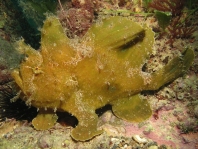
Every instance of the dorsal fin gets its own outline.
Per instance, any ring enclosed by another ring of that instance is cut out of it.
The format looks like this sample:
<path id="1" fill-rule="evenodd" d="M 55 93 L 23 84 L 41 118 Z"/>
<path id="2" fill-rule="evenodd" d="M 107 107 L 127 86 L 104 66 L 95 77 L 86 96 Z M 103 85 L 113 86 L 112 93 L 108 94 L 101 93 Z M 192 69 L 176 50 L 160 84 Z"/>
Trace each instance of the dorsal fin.
<path id="1" fill-rule="evenodd" d="M 65 60 L 70 59 L 73 55 L 74 57 L 74 50 L 70 47 L 69 43 L 69 39 L 66 35 L 62 26 L 59 20 L 56 16 L 48 16 L 46 20 L 45 19 L 44 24 L 41 30 L 41 52 L 43 56 L 44 57 L 48 59 L 44 59 L 44 62 L 48 60 L 49 60 L 48 57 L 52 57 L 53 60 L 59 60 L 61 55 L 63 60 L 64 58 Z"/>

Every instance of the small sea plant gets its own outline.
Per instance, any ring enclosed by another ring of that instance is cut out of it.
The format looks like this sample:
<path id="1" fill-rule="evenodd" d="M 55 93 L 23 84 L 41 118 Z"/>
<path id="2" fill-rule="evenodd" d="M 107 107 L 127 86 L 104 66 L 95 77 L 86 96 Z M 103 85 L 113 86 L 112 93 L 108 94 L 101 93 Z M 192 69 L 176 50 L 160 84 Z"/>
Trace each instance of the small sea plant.
<path id="1" fill-rule="evenodd" d="M 157 0 L 153 0 L 153 1 L 149 3 L 148 7 L 154 9 L 155 11 L 155 15 L 158 21 L 159 25 L 163 30 L 161 33 L 161 35 L 167 34 L 165 35 L 167 35 L 169 39 L 167 42 L 172 48 L 175 40 L 180 38 L 182 39 L 186 38 L 190 38 L 193 33 L 196 29 L 196 27 L 189 21 L 190 15 L 191 15 L 198 10 L 196 9 L 192 10 L 192 13 L 190 9 L 186 12 L 191 12 L 186 15 L 184 13 L 184 7 L 188 4 L 189 6 L 189 3 L 187 3 L 183 0 L 161 0 L 163 1 Z"/>
<path id="2" fill-rule="evenodd" d="M 182 19 L 183 20 L 181 16 L 176 16 L 178 17 L 173 18 L 169 25 L 168 27 L 167 25 L 167 30 L 169 38 L 170 39 L 166 42 L 170 45 L 173 46 L 173 44 L 175 41 L 175 40 L 180 38 L 182 39 L 186 38 L 190 38 L 193 33 L 195 32 L 196 28 L 197 27 L 193 26 L 192 25 L 188 19 L 187 17 L 182 23 Z"/>
<path id="3" fill-rule="evenodd" d="M 152 2 L 148 4 L 149 7 L 159 11 L 167 12 L 171 12 L 173 16 L 175 16 L 180 15 L 182 11 L 184 6 L 184 2 L 186 1 L 183 0 L 153 0 Z"/>
<path id="4" fill-rule="evenodd" d="M 89 0 L 84 1 L 76 0 L 71 1 L 72 8 L 65 9 L 62 5 L 60 0 L 58 0 L 60 9 L 60 11 L 58 11 L 58 16 L 60 21 L 64 28 L 67 28 L 67 33 L 66 33 L 68 37 L 73 38 L 76 36 L 82 37 L 87 31 L 90 27 L 92 23 L 95 16 L 94 15 L 94 10 L 97 9 L 97 2 Z"/>

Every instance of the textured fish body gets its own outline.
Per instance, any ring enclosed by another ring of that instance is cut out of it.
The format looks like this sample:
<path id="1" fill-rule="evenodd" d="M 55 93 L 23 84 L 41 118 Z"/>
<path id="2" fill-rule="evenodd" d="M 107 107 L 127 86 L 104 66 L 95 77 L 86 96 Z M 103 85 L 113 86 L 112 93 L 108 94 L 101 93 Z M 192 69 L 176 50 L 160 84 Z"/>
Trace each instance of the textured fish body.
<path id="1" fill-rule="evenodd" d="M 154 41 L 154 34 L 150 28 L 145 26 L 141 26 L 133 21 L 129 19 L 121 17 L 112 17 L 105 19 L 98 23 L 94 24 L 83 38 L 78 40 L 74 40 L 67 38 L 59 21 L 56 17 L 50 15 L 45 22 L 41 32 L 42 34 L 41 46 L 39 52 L 33 49 L 22 41 L 18 41 L 18 50 L 26 55 L 24 61 L 20 64 L 20 68 L 13 71 L 12 75 L 22 92 L 21 97 L 28 104 L 40 109 L 38 116 L 32 122 L 35 128 L 39 130 L 47 129 L 53 126 L 57 119 L 54 111 L 59 110 L 68 112 L 75 116 L 78 120 L 78 125 L 72 131 L 71 136 L 76 140 L 85 141 L 103 132 L 97 129 L 98 116 L 95 114 L 95 110 L 108 104 L 112 104 L 112 109 L 115 115 L 123 119 L 133 122 L 140 122 L 150 117 L 152 113 L 149 104 L 146 100 L 139 98 L 139 93 L 144 90 L 155 90 L 183 74 L 190 66 L 194 57 L 193 51 L 189 49 L 186 50 L 182 57 L 175 57 L 172 61 L 159 71 L 150 74 L 142 71 L 142 68 L 152 52 Z"/>

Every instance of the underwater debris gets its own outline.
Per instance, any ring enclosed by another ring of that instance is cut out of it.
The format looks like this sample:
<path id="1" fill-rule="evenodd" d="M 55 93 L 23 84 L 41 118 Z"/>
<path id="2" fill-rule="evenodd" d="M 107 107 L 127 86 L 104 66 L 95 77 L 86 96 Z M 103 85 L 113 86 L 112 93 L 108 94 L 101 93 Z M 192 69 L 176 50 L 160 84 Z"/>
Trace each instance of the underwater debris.
<path id="1" fill-rule="evenodd" d="M 22 92 L 20 96 L 27 104 L 40 109 L 38 115 L 33 119 L 36 121 L 42 117 L 44 123 L 46 111 L 48 114 L 47 122 L 51 119 L 54 124 L 54 119 L 55 111 L 65 111 L 75 116 L 78 120 L 78 125 L 72 130 L 71 135 L 75 140 L 82 141 L 88 140 L 103 132 L 97 129 L 98 116 L 96 115 L 95 110 L 108 104 L 112 105 L 112 110 L 115 115 L 120 118 L 132 122 L 140 122 L 149 118 L 152 113 L 148 101 L 140 98 L 139 93 L 144 90 L 157 90 L 163 85 L 181 76 L 191 65 L 195 55 L 191 49 L 186 49 L 183 53 L 181 57 L 176 57 L 160 70 L 149 74 L 142 71 L 142 66 L 153 51 L 154 35 L 151 29 L 146 26 L 142 27 L 138 24 L 129 19 L 122 17 L 109 17 L 96 24 L 92 25 L 87 34 L 76 43 L 66 37 L 58 18 L 50 15 L 45 22 L 42 31 L 42 37 L 40 50 L 38 51 L 27 45 L 22 40 L 18 42 L 19 45 L 18 50 L 22 52 L 27 56 L 21 64 L 19 69 L 15 69 L 11 74 Z M 43 128 L 43 124 L 37 123 L 32 123 L 36 129 L 48 129 L 49 127 Z"/>

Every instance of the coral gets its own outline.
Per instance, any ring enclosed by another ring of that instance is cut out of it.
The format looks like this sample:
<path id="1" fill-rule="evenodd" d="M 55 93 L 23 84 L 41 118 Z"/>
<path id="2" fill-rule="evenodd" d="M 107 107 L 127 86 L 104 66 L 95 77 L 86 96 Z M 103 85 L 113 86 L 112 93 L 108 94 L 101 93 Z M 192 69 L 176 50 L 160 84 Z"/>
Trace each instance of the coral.
<path id="1" fill-rule="evenodd" d="M 13 77 L 21 91 L 20 97 L 25 101 L 27 105 L 31 105 L 38 108 L 39 112 L 33 124 L 36 129 L 48 129 L 47 125 L 43 128 L 45 119 L 47 123 L 51 119 L 50 123 L 54 123 L 54 116 L 56 111 L 66 111 L 75 116 L 78 120 L 78 125 L 72 130 L 71 135 L 75 140 L 85 141 L 90 139 L 97 135 L 101 134 L 102 130 L 97 129 L 98 116 L 96 115 L 95 110 L 108 104 L 112 105 L 112 110 L 115 115 L 120 118 L 132 122 L 140 122 L 150 117 L 152 113 L 148 101 L 140 97 L 139 93 L 144 90 L 157 90 L 163 85 L 179 77 L 189 69 L 194 58 L 194 52 L 190 49 L 186 49 L 180 57 L 176 57 L 170 61 L 167 65 L 155 72 L 150 74 L 142 71 L 143 66 L 153 50 L 154 34 L 151 29 L 144 25 L 143 27 L 129 19 L 122 17 L 109 17 L 93 25 L 82 39 L 73 40 L 66 37 L 63 29 L 58 19 L 53 16 L 49 16 L 44 23 L 42 30 L 42 37 L 40 50 L 38 51 L 27 45 L 22 40 L 18 42 L 18 50 L 26 56 L 19 69 L 15 69 L 12 73 Z M 43 123 L 39 123 L 41 117 Z"/>

